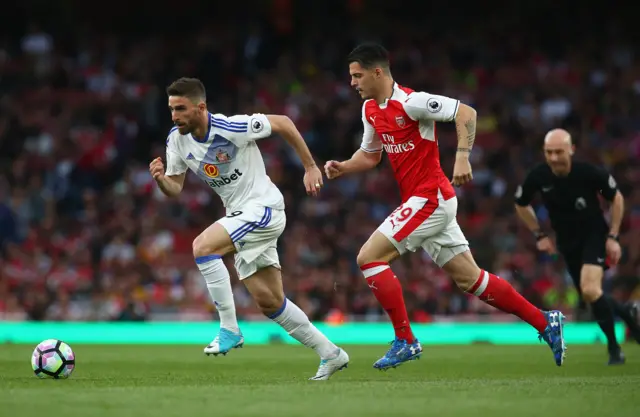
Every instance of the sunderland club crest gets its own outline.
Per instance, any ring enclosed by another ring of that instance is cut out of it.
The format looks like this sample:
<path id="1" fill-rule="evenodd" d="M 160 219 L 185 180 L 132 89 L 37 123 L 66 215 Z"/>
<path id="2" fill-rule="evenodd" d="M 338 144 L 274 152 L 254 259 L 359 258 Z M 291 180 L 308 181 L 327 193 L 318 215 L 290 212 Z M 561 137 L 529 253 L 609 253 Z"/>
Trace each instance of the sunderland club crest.
<path id="1" fill-rule="evenodd" d="M 229 154 L 221 149 L 216 153 L 216 161 L 220 163 L 225 163 L 229 162 L 230 158 Z"/>

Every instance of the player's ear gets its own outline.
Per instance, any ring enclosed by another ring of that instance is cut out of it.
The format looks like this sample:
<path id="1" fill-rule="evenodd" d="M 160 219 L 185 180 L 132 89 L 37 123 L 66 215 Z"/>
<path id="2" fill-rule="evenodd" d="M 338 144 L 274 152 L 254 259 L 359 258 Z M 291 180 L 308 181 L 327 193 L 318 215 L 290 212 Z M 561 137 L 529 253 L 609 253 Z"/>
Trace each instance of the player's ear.
<path id="1" fill-rule="evenodd" d="M 207 111 L 207 106 L 205 102 L 204 101 L 200 101 L 202 102 L 199 102 L 198 107 L 200 111 L 205 112 Z"/>
<path id="2" fill-rule="evenodd" d="M 574 155 L 575 151 L 575 145 L 572 145 L 570 151 L 570 155 Z"/>

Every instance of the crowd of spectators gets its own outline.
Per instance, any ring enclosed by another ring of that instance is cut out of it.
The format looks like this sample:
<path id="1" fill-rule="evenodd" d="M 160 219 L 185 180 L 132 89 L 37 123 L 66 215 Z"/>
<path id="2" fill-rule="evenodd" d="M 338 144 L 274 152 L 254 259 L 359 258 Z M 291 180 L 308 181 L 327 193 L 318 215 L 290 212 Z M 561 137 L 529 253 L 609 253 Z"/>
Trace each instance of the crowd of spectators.
<path id="1" fill-rule="evenodd" d="M 199 76 L 207 86 L 210 110 L 227 114 L 260 112 L 286 114 L 296 123 L 320 164 L 329 159 L 347 159 L 359 145 L 361 130 L 361 100 L 350 87 L 345 55 L 360 38 L 339 32 L 324 33 L 315 25 L 302 35 L 278 19 L 259 25 L 255 19 L 243 25 L 194 25 L 197 30 L 177 35 L 169 24 L 164 33 L 130 36 L 83 26 L 76 37 L 58 35 L 57 28 L 31 23 L 20 36 L 0 39 L 0 320 L 208 320 L 215 316 L 204 282 L 191 256 L 191 239 L 224 213 L 217 196 L 193 175 L 188 175 L 183 193 L 176 201 L 163 197 L 148 174 L 148 162 L 164 153 L 165 136 L 172 126 L 163 87 L 179 76 Z M 562 126 L 570 130 L 578 143 L 578 158 L 603 164 L 616 178 L 627 201 L 621 242 L 626 251 L 621 265 L 607 272 L 607 285 L 617 298 L 640 298 L 640 130 L 640 58 L 623 36 L 612 30 L 564 49 L 510 25 L 508 38 L 496 33 L 501 24 L 488 21 L 489 29 L 470 28 L 468 37 L 455 30 L 435 34 L 417 25 L 395 23 L 379 36 L 392 52 L 392 73 L 401 85 L 458 98 L 478 110 L 478 133 L 472 159 L 475 181 L 457 191 L 460 201 L 458 218 L 479 264 L 508 280 L 538 306 L 574 310 L 579 302 L 561 260 L 535 253 L 533 237 L 518 222 L 513 211 L 513 192 L 529 167 L 542 160 L 541 139 L 549 128 Z M 284 141 L 276 137 L 260 141 L 268 173 L 286 197 L 288 224 L 280 244 L 285 290 L 315 320 L 380 320 L 384 315 L 354 262 L 359 249 L 376 227 L 399 203 L 398 190 L 387 162 L 370 172 L 329 182 L 318 199 L 305 196 L 300 163 Z M 402 282 L 413 320 L 423 323 L 440 317 L 454 320 L 504 318 L 491 308 L 461 293 L 424 253 L 413 253 L 392 265 Z M 442 166 L 450 175 L 456 146 L 453 125 L 441 124 L 438 128 Z M 245 320 L 260 317 L 229 262 L 239 314 Z M 350 1 L 351 13 L 363 13 L 357 1 Z M 536 203 L 537 215 L 546 222 L 545 209 Z"/>

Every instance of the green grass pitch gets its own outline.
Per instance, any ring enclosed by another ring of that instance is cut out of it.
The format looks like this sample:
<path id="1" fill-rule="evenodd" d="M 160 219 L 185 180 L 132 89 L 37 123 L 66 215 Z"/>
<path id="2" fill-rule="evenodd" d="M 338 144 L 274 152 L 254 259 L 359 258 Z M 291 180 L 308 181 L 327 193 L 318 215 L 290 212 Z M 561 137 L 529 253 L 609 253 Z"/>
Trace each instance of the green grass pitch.
<path id="1" fill-rule="evenodd" d="M 606 348 L 602 346 L 570 346 L 565 366 L 557 368 L 546 345 L 534 346 L 425 346 L 423 358 L 387 372 L 374 371 L 371 364 L 386 351 L 386 346 L 346 346 L 351 358 L 350 368 L 337 374 L 330 381 L 316 382 L 306 380 L 315 373 L 318 363 L 315 353 L 302 347 L 281 345 L 249 346 L 232 352 L 226 357 L 206 357 L 199 346 L 136 346 L 74 345 L 77 367 L 70 380 L 39 380 L 30 370 L 30 355 L 34 346 L 20 345 L 0 345 L 0 414 L 7 417 L 56 416 L 64 417 L 143 416 L 214 417 L 237 416 L 317 417 L 419 415 L 444 417 L 473 415 L 497 417 L 545 416 L 580 417 L 599 416 L 640 417 L 640 399 L 634 399 L 640 387 L 640 347 L 626 344 L 627 365 L 614 367 L 606 366 Z"/>

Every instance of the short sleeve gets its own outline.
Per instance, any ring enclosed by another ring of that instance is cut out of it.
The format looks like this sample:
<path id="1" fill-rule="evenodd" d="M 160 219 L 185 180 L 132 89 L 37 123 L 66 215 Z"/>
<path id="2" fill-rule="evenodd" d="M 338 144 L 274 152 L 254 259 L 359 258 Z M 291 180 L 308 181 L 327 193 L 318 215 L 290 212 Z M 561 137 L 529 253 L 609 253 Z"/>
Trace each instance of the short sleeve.
<path id="1" fill-rule="evenodd" d="M 590 165 L 589 168 L 591 172 L 592 183 L 594 184 L 597 191 L 601 193 L 604 198 L 609 201 L 613 201 L 617 193 L 618 189 L 617 183 L 611 174 L 610 174 L 605 170 L 601 168 L 594 166 Z"/>
<path id="2" fill-rule="evenodd" d="M 266 115 L 257 113 L 250 115 L 236 115 L 228 117 L 221 114 L 216 114 L 212 115 L 212 127 L 216 129 L 219 134 L 237 146 L 244 146 L 253 141 L 271 136 L 272 132 L 272 127 Z"/>
<path id="3" fill-rule="evenodd" d="M 167 165 L 165 175 L 170 176 L 183 174 L 187 171 L 188 167 L 186 163 L 178 153 L 178 152 L 174 150 L 167 146 L 166 153 L 166 157 Z"/>
<path id="4" fill-rule="evenodd" d="M 403 104 L 405 111 L 410 118 L 414 120 L 428 120 L 446 122 L 454 120 L 460 104 L 459 100 L 439 95 L 435 95 L 424 92 L 412 92 Z"/>
<path id="5" fill-rule="evenodd" d="M 530 205 L 536 192 L 538 191 L 538 183 L 536 174 L 536 170 L 529 172 L 529 173 L 522 184 L 518 185 L 515 194 L 515 203 L 519 206 L 524 207 Z"/>
<path id="6" fill-rule="evenodd" d="M 170 131 L 167 137 L 166 142 L 166 170 L 165 175 L 169 176 L 182 174 L 186 172 L 188 168 L 185 161 L 181 157 L 176 147 L 176 142 L 178 134 L 177 132 L 178 128 L 174 126 Z"/>
<path id="7" fill-rule="evenodd" d="M 366 106 L 366 102 L 363 106 L 362 111 L 363 135 L 360 149 L 369 153 L 376 153 L 382 151 L 382 144 L 379 137 L 376 132 L 373 126 L 367 119 L 366 111 L 365 106 Z"/>

